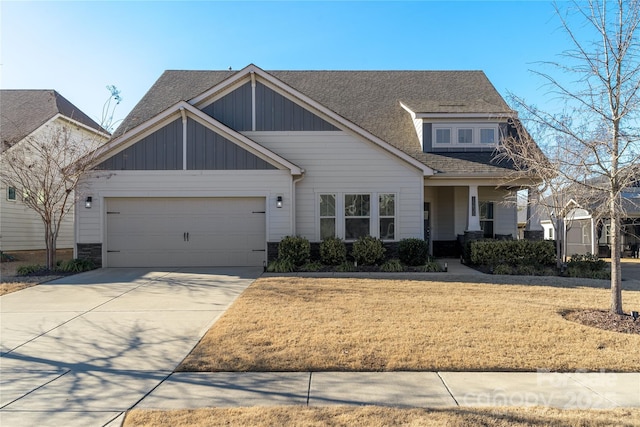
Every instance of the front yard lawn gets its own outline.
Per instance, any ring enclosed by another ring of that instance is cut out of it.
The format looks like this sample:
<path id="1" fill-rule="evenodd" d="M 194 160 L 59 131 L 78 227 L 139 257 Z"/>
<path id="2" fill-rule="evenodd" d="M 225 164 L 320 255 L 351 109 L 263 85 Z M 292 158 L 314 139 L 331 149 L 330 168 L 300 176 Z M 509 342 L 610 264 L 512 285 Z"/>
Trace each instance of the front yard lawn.
<path id="1" fill-rule="evenodd" d="M 406 409 L 379 407 L 333 407 L 315 408 L 293 406 L 269 408 L 265 407 L 224 409 L 216 408 L 189 410 L 156 411 L 152 410 L 133 410 L 128 413 L 123 425 L 127 427 L 163 426 L 180 427 L 185 426 L 275 426 L 279 425 L 312 426 L 388 426 L 392 425 L 417 426 L 482 426 L 491 427 L 514 426 L 522 427 L 561 426 L 599 427 L 608 426 L 637 426 L 640 415 L 640 409 L 588 410 L 565 410 L 538 407 L 528 408 L 462 408 L 440 409 Z"/>
<path id="2" fill-rule="evenodd" d="M 555 371 L 636 371 L 640 365 L 640 335 L 605 331 L 566 320 L 562 314 L 572 310 L 608 308 L 610 294 L 607 281 L 550 277 L 529 277 L 489 276 L 489 280 L 503 284 L 408 280 L 281 277 L 263 277 L 249 287 L 207 333 L 198 345 L 179 367 L 179 371 L 397 371 L 403 370 L 448 371 L 535 371 L 540 368 Z M 640 281 L 624 282 L 623 301 L 626 310 L 640 308 Z"/>

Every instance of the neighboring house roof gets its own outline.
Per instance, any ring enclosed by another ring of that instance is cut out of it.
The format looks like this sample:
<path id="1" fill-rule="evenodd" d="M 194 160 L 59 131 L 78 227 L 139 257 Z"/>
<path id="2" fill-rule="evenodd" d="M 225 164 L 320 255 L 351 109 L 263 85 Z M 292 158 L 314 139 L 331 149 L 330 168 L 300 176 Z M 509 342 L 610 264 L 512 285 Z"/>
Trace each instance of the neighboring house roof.
<path id="1" fill-rule="evenodd" d="M 54 90 L 0 90 L 0 135 L 3 151 L 23 139 L 55 116 L 59 114 L 104 134 L 109 134 L 102 127 L 64 97 Z"/>
<path id="2" fill-rule="evenodd" d="M 500 172 L 513 166 L 507 161 L 498 162 L 493 160 L 494 153 L 423 153 L 411 115 L 402 107 L 401 103 L 416 113 L 455 114 L 481 113 L 499 116 L 513 113 L 482 71 L 265 71 L 269 74 L 375 136 L 399 149 L 435 170 L 455 174 L 483 174 Z M 218 84 L 235 75 L 238 71 L 202 71 L 170 70 L 164 72 L 126 118 L 113 135 L 118 136 L 148 120 L 180 101 L 189 101 Z"/>

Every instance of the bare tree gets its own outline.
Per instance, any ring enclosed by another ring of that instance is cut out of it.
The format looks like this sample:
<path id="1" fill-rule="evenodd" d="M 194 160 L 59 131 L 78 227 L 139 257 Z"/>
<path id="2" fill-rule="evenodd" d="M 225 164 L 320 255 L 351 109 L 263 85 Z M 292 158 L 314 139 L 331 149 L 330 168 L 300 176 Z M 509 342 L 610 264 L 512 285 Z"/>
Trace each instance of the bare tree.
<path id="1" fill-rule="evenodd" d="M 1 158 L 0 179 L 4 185 L 18 189 L 22 192 L 22 202 L 28 208 L 37 213 L 44 225 L 47 260 L 47 268 L 51 270 L 56 266 L 56 243 L 63 221 L 73 209 L 76 198 L 80 196 L 79 185 L 81 177 L 92 166 L 93 158 L 92 153 L 109 138 L 107 130 L 112 127 L 113 110 L 121 100 L 119 92 L 114 86 L 107 86 L 110 96 L 103 109 L 102 126 L 104 132 L 83 126 L 76 122 L 57 120 L 49 123 L 42 129 L 29 135 L 18 143 L 4 151 Z"/>
<path id="2" fill-rule="evenodd" d="M 554 111 L 544 111 L 526 103 L 524 99 L 514 96 L 515 108 L 520 111 L 527 126 L 538 130 L 537 140 L 547 156 L 543 159 L 532 138 L 524 138 L 518 143 L 515 138 L 507 138 L 501 155 L 512 159 L 519 168 L 537 173 L 547 181 L 547 186 L 554 180 L 560 184 L 557 190 L 570 195 L 593 213 L 594 217 L 607 219 L 610 223 L 611 249 L 611 290 L 610 311 L 622 315 L 621 252 L 621 219 L 624 215 L 622 191 L 637 181 L 640 162 L 640 46 L 638 28 L 640 24 L 640 2 L 636 0 L 591 0 L 587 2 L 574 2 L 564 10 L 555 5 L 556 12 L 561 21 L 564 32 L 570 39 L 573 48 L 562 53 L 558 61 L 542 63 L 550 72 L 533 71 L 545 81 L 553 98 L 551 103 L 560 106 Z"/>

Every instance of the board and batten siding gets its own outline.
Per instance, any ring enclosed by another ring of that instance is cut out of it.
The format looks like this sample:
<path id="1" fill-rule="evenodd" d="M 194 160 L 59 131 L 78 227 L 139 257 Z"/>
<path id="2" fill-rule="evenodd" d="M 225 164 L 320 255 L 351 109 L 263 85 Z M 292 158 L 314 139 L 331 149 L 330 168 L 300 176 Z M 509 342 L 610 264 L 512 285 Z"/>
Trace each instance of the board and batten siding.
<path id="1" fill-rule="evenodd" d="M 262 170 L 187 171 L 130 171 L 98 172 L 92 177 L 87 177 L 82 186 L 87 189 L 87 195 L 92 196 L 93 206 L 89 209 L 85 208 L 82 200 L 77 203 L 77 243 L 103 243 L 104 229 L 104 198 L 115 197 L 266 197 L 267 239 L 269 241 L 279 241 L 282 237 L 291 234 L 291 208 L 286 203 L 291 200 L 291 173 L 287 170 Z M 279 209 L 274 205 L 277 194 L 282 194 L 285 199 L 285 206 Z"/>
<path id="2" fill-rule="evenodd" d="M 397 193 L 396 220 L 396 239 L 423 236 L 423 173 L 409 164 L 367 141 L 361 140 L 343 132 L 244 132 L 245 135 L 295 164 L 305 169 L 304 179 L 296 184 L 296 233 L 313 241 L 319 240 L 318 194 L 335 193 L 361 194 L 366 193 Z"/>

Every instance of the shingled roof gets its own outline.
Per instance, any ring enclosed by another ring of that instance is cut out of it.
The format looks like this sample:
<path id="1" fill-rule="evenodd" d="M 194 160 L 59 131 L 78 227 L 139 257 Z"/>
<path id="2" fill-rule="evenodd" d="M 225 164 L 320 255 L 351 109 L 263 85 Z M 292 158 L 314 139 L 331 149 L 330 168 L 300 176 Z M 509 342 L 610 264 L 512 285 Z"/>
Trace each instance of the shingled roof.
<path id="1" fill-rule="evenodd" d="M 58 113 L 98 131 L 107 134 L 107 131 L 60 94 L 54 90 L 0 90 L 0 136 L 2 143 L 2 152 L 21 140 L 44 124 Z"/>
<path id="2" fill-rule="evenodd" d="M 401 103 L 416 113 L 479 113 L 501 115 L 510 114 L 512 111 L 482 71 L 265 71 L 269 74 L 353 123 L 438 171 L 452 173 L 473 171 L 479 173 L 497 172 L 511 166 L 505 163 L 497 164 L 485 153 L 457 153 L 437 154 L 423 153 L 411 117 Z M 139 125 L 180 101 L 188 101 L 236 74 L 238 71 L 203 71 L 169 70 L 164 72 L 117 129 L 113 136 L 118 136 L 127 130 Z"/>

